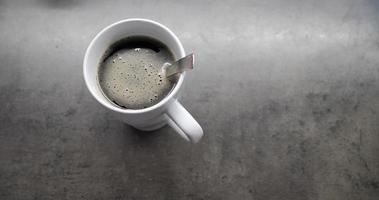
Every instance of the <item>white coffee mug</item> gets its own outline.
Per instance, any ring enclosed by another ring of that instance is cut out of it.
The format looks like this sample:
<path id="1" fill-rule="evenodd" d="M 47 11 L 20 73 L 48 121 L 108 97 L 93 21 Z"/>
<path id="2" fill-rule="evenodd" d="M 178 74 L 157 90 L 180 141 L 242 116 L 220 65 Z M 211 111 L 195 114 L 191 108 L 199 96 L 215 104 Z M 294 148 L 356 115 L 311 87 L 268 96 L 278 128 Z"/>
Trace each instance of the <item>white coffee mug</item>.
<path id="1" fill-rule="evenodd" d="M 125 109 L 118 107 L 110 102 L 102 93 L 98 80 L 98 67 L 101 59 L 105 51 L 115 42 L 126 37 L 135 35 L 142 36 L 148 36 L 156 39 L 166 44 L 173 54 L 176 60 L 185 56 L 185 52 L 181 43 L 175 34 L 165 26 L 157 22 L 151 20 L 134 18 L 120 21 L 113 24 L 105 28 L 94 37 L 86 51 L 83 64 L 84 76 L 87 87 L 96 100 L 119 116 L 126 123 L 140 130 L 146 131 L 150 131 L 158 129 L 168 124 L 185 139 L 195 143 L 199 141 L 203 135 L 203 131 L 201 127 L 195 119 L 191 115 L 178 101 L 179 93 L 185 77 L 185 72 L 181 73 L 177 83 L 171 92 L 166 97 L 156 104 L 147 108 L 134 110 L 130 109 Z"/>

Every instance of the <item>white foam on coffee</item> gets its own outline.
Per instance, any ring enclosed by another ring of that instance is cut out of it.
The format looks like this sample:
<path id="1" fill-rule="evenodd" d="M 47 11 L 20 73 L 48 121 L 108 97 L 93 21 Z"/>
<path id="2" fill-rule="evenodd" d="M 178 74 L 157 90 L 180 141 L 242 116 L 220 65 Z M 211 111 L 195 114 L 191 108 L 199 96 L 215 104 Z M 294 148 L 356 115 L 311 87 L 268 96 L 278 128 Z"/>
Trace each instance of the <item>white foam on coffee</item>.
<path id="1" fill-rule="evenodd" d="M 171 90 L 175 86 L 175 81 L 170 80 L 160 73 L 164 63 L 169 62 L 173 62 L 173 56 L 168 50 L 162 49 L 158 52 L 148 48 L 137 48 L 133 49 L 122 49 L 114 53 L 110 56 L 100 65 L 98 77 L 101 88 L 107 97 L 112 101 L 122 107 L 130 109 L 139 109 L 148 107 L 155 104 L 164 98 Z"/>

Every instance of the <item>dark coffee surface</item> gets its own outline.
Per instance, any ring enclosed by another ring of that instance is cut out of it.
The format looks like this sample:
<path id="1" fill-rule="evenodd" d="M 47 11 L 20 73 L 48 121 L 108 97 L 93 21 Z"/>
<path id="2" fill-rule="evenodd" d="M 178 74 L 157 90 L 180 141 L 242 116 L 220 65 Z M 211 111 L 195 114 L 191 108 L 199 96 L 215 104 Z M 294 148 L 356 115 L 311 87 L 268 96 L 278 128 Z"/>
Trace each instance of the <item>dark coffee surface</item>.
<path id="1" fill-rule="evenodd" d="M 106 52 L 103 61 L 99 66 L 98 74 L 98 78 L 102 91 L 109 100 L 121 107 L 129 109 L 142 109 L 154 105 L 165 97 L 175 85 L 175 80 L 168 80 L 161 72 L 161 68 L 165 62 L 174 62 L 174 57 L 166 46 L 162 43 L 149 37 L 139 36 L 132 36 L 119 41 L 112 45 Z"/>

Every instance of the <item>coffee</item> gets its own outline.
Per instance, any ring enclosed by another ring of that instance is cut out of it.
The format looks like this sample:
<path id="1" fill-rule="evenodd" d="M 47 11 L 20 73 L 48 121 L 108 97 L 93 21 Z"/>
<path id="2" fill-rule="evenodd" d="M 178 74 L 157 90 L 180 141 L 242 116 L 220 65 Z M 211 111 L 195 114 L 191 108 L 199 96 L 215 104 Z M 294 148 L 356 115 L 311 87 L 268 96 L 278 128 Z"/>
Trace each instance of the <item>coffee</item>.
<path id="1" fill-rule="evenodd" d="M 177 76 L 169 79 L 161 73 L 161 67 L 166 63 L 170 63 L 174 62 L 174 57 L 166 45 L 159 41 L 149 37 L 143 36 L 131 36 L 116 42 L 107 49 L 99 66 L 98 71 L 98 80 L 103 93 L 109 100 L 120 107 L 127 109 L 139 109 L 146 108 L 155 104 L 162 100 L 173 88 L 177 80 Z"/>

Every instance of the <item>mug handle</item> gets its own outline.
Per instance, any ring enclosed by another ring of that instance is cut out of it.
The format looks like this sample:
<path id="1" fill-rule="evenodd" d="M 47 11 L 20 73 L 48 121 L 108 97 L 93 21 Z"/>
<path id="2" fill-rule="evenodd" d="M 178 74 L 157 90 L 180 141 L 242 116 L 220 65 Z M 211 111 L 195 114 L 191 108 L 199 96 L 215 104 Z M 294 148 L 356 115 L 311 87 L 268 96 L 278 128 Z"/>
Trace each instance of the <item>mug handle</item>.
<path id="1" fill-rule="evenodd" d="M 199 124 L 192 116 L 178 101 L 179 100 L 174 100 L 174 102 L 168 107 L 166 115 L 165 115 L 168 123 L 176 132 L 186 140 L 191 142 L 196 143 L 200 140 L 203 135 L 203 131 L 200 125 Z"/>

